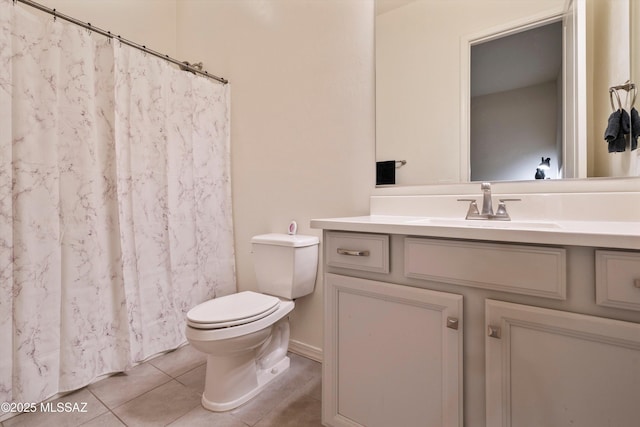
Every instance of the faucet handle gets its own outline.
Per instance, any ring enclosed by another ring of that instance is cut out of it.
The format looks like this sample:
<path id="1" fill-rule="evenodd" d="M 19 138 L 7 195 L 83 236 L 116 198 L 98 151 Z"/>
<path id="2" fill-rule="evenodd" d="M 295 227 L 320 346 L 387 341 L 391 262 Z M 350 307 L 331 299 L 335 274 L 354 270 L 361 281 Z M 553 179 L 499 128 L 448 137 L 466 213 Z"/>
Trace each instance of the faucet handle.
<path id="1" fill-rule="evenodd" d="M 482 183 L 481 184 L 481 190 L 490 190 L 491 188 L 491 183 L 489 182 L 484 182 Z"/>
<path id="2" fill-rule="evenodd" d="M 506 203 L 504 202 L 511 201 L 521 201 L 521 199 L 517 198 L 508 198 L 504 199 L 499 199 L 499 202 L 497 210 L 496 210 L 494 218 L 498 219 L 509 220 L 510 220 L 510 218 L 507 212 L 506 207 Z"/>
<path id="3" fill-rule="evenodd" d="M 457 201 L 466 201 L 471 202 L 471 205 L 476 204 L 477 207 L 477 200 L 472 198 L 459 198 L 461 199 L 457 199 Z"/>
<path id="4" fill-rule="evenodd" d="M 467 199 L 463 198 L 461 199 L 457 199 L 457 201 L 466 201 L 470 202 L 468 210 L 465 219 L 469 219 L 471 217 L 476 217 L 480 214 L 478 209 L 477 202 L 475 199 Z"/>

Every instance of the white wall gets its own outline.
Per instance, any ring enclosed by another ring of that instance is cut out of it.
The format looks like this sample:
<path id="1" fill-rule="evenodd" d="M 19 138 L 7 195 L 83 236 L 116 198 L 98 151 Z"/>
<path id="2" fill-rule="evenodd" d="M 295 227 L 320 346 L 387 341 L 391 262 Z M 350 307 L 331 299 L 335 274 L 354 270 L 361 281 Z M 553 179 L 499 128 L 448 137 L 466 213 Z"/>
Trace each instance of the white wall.
<path id="1" fill-rule="evenodd" d="M 208 72 L 230 79 L 232 98 L 232 175 L 238 290 L 256 289 L 249 243 L 251 236 L 268 232 L 284 232 L 291 218 L 298 221 L 299 233 L 321 235 L 320 230 L 309 229 L 310 218 L 361 215 L 369 212 L 369 197 L 375 181 L 374 145 L 374 119 L 373 0 L 343 1 L 275 0 L 42 0 L 43 4 L 171 56 L 193 62 L 203 61 Z M 323 329 L 322 272 L 320 268 L 314 294 L 297 300 L 292 319 L 292 339 L 321 350 Z"/>
<path id="2" fill-rule="evenodd" d="M 178 12 L 178 50 L 185 59 L 205 62 L 206 68 L 230 80 L 232 97 L 232 175 L 238 290 L 256 289 L 251 255 L 250 238 L 254 235 L 269 232 L 284 232 L 290 220 L 295 219 L 299 225 L 298 233 L 320 235 L 320 231 L 309 229 L 309 220 L 316 217 L 359 215 L 368 213 L 369 195 L 374 184 L 374 164 L 373 1 L 234 0 L 230 1 L 180 0 Z M 292 339 L 316 348 L 322 348 L 322 273 L 320 269 L 315 294 L 298 300 L 292 318 Z"/>

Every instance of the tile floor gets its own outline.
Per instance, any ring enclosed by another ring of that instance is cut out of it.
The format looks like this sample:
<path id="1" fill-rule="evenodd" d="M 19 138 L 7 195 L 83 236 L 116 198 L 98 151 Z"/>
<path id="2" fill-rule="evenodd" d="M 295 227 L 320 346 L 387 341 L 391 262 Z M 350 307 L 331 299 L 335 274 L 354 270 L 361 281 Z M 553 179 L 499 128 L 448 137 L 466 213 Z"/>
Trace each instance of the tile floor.
<path id="1" fill-rule="evenodd" d="M 188 345 L 137 366 L 128 372 L 111 376 L 57 400 L 53 407 L 59 402 L 86 403 L 86 412 L 35 413 L 23 414 L 0 423 L 0 427 L 81 426 L 93 427 L 104 426 L 164 426 L 267 427 L 313 427 L 320 426 L 321 398 L 321 366 L 318 362 L 290 353 L 291 368 L 266 388 L 262 393 L 249 402 L 234 410 L 222 413 L 214 413 L 201 408 L 200 399 L 204 388 L 205 368 L 205 356 Z"/>

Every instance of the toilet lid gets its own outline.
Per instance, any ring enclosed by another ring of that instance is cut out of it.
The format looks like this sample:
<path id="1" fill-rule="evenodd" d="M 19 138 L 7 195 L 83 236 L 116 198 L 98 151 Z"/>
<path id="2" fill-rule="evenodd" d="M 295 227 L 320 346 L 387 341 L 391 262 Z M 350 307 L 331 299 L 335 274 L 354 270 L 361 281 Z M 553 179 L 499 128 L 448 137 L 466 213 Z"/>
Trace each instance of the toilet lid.
<path id="1" fill-rule="evenodd" d="M 274 312 L 278 307 L 281 301 L 276 297 L 249 291 L 245 291 L 238 293 L 213 299 L 200 304 L 190 310 L 187 314 L 188 324 L 193 327 L 201 329 L 210 329 L 228 327 L 248 323 L 262 318 Z"/>

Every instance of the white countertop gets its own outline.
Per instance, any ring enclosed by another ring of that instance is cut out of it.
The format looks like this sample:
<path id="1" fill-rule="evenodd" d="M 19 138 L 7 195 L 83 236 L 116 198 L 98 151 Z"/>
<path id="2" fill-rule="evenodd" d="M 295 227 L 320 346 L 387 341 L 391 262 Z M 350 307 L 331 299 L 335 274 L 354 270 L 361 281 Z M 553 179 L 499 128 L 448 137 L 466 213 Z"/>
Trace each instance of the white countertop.
<path id="1" fill-rule="evenodd" d="M 583 246 L 640 250 L 640 221 L 538 221 L 532 220 L 522 221 L 466 220 L 458 218 L 376 215 L 320 219 L 311 220 L 311 228 L 331 230 L 363 232 L 446 238 L 521 243 L 544 244 L 571 246 Z"/>

